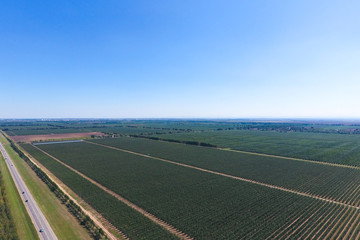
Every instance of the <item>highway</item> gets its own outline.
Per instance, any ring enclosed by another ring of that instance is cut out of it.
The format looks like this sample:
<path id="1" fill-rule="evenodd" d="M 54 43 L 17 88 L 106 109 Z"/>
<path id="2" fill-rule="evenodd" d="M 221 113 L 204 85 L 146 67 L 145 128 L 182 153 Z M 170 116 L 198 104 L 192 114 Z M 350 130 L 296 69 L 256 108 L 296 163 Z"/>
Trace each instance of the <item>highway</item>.
<path id="1" fill-rule="evenodd" d="M 0 144 L 0 150 L 5 160 L 9 170 L 18 190 L 21 197 L 24 203 L 33 223 L 35 227 L 38 232 L 40 239 L 47 240 L 57 240 L 56 236 L 37 204 L 24 182 L 16 168 L 11 159 L 7 153 L 1 142 Z"/>

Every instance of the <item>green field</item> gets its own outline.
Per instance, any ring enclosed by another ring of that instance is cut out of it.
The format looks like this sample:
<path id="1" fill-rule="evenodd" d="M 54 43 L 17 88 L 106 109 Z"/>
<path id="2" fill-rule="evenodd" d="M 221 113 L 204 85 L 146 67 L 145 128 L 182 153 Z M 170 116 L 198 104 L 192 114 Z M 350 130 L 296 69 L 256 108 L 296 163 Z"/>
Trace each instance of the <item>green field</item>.
<path id="1" fill-rule="evenodd" d="M 40 134 L 97 131 L 123 136 L 118 138 L 93 139 L 85 142 L 53 144 L 37 146 L 108 189 L 116 193 L 179 230 L 196 239 L 360 239 L 360 168 L 350 166 L 360 166 L 360 136 L 358 123 L 319 121 L 259 122 L 228 120 L 153 120 L 99 120 L 51 121 L 0 122 L 0 128 L 12 135 Z M 176 239 L 177 237 L 81 176 L 29 144 L 22 144 L 23 148 L 31 154 L 80 197 L 131 239 Z M 129 135 L 180 141 L 190 143 L 185 144 L 131 137 Z M 195 146 L 200 142 L 222 147 L 216 148 Z M 275 156 L 300 158 L 294 160 Z M 188 165 L 181 167 L 176 163 Z M 245 152 L 229 151 L 238 150 Z"/>
<path id="2" fill-rule="evenodd" d="M 140 214 L 130 208 L 109 194 L 72 171 L 68 169 L 61 164 L 55 161 L 31 145 L 27 144 L 20 145 L 56 176 L 96 210 L 100 213 L 117 228 L 126 233 L 127 236 L 133 239 L 175 239 L 175 237 Z"/>
<path id="3" fill-rule="evenodd" d="M 230 131 L 195 132 L 187 133 L 167 134 L 157 135 L 158 137 L 166 139 L 172 139 L 203 142 L 213 144 L 222 147 L 245 151 L 285 156 L 320 161 L 351 165 L 360 166 L 360 134 L 342 134 L 320 133 L 298 132 L 253 131 L 247 130 L 232 130 Z"/>
<path id="4" fill-rule="evenodd" d="M 355 238 L 359 232 L 359 221 L 357 209 L 330 203 L 315 199 L 228 178 L 172 164 L 87 143 L 67 143 L 65 144 L 39 145 L 40 148 L 51 154 L 108 188 L 123 196 L 129 200 L 196 239 L 265 239 L 265 237 L 298 239 L 309 235 L 323 238 L 327 235 L 343 237 L 345 236 Z M 324 167 L 328 166 L 313 164 L 297 165 L 289 170 L 292 164 L 303 163 L 285 160 L 277 160 L 272 158 L 247 160 L 248 156 L 229 157 L 231 153 L 209 148 L 193 147 L 179 144 L 163 145 L 167 143 L 135 139 L 133 143 L 129 138 L 100 141 L 122 146 L 134 146 L 138 150 L 143 148 L 148 153 L 204 167 L 218 167 L 217 171 L 228 171 L 232 169 L 234 174 L 246 166 L 248 174 L 273 181 L 280 184 L 289 181 L 295 188 L 297 180 L 282 175 L 300 167 L 304 168 L 304 173 L 312 170 L 313 166 Z M 61 165 L 35 149 L 29 145 L 22 145 L 76 192 L 81 196 L 91 195 L 86 201 L 93 199 L 95 203 L 88 202 L 92 205 L 99 204 L 94 208 L 105 207 L 101 212 L 111 212 L 108 218 L 117 213 L 121 220 L 121 210 L 113 211 L 112 205 L 106 203 L 106 199 L 96 194 L 82 183 L 75 187 L 81 178 Z M 329 187 L 328 190 L 333 197 L 342 201 L 341 190 Z M 305 181 L 308 187 L 323 175 Z M 115 225 L 127 234 L 121 224 Z M 333 167 L 333 171 L 340 171 L 345 169 Z M 315 172 L 327 171 L 328 169 L 319 170 L 315 168 Z M 304 187 L 302 183 L 298 182 L 298 188 Z M 304 174 L 298 179 L 310 177 Z M 252 161 L 257 161 L 256 166 L 251 165 Z M 346 199 L 352 199 L 350 192 Z M 224 156 L 217 155 L 213 150 Z M 352 186 L 357 185 L 351 181 Z"/>
<path id="5" fill-rule="evenodd" d="M 290 160 L 274 157 L 267 157 L 249 154 L 219 150 L 214 148 L 210 148 L 202 147 L 144 139 L 125 137 L 113 139 L 104 139 L 92 140 L 89 142 L 99 143 L 153 156 L 161 157 L 166 159 L 232 175 L 258 181 L 299 191 L 306 192 L 342 202 L 350 203 L 355 206 L 360 206 L 360 190 L 358 187 L 360 184 L 360 169 L 345 168 L 307 162 Z M 51 151 L 57 145 L 50 145 L 43 148 Z M 64 150 L 68 146 L 72 145 L 65 145 Z"/>
<path id="6" fill-rule="evenodd" d="M 204 120 L 200 121 L 168 120 L 92 120 L 66 121 L 32 121 L 0 121 L 0 127 L 10 136 L 19 135 L 85 132 L 97 131 L 111 134 L 130 135 L 141 135 L 185 141 L 192 141 L 208 143 L 222 147 L 245 151 L 292 157 L 320 161 L 351 165 L 360 166 L 360 128 L 359 123 L 313 122 L 259 122 L 227 120 L 219 121 Z"/>

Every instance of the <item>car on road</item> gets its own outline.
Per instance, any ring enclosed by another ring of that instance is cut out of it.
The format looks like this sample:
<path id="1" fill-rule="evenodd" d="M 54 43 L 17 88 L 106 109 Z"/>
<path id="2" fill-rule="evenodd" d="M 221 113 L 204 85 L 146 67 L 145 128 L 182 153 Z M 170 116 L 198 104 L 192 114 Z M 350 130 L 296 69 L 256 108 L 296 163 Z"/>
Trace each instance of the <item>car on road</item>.
<path id="1" fill-rule="evenodd" d="M 44 232 L 44 230 L 42 228 L 38 231 L 40 232 Z"/>
<path id="2" fill-rule="evenodd" d="M 28 200 L 25 200 L 25 202 L 28 202 Z"/>

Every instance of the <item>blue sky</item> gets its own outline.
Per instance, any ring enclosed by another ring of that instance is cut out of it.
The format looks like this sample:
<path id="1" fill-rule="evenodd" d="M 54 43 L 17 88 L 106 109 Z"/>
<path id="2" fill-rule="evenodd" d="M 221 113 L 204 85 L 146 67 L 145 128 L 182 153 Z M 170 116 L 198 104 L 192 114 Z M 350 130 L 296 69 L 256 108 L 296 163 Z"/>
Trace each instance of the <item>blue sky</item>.
<path id="1" fill-rule="evenodd" d="M 185 0 L 163 1 L 103 1 L 34 1 L 0 1 L 0 86 L 1 90 L 0 107 L 0 118 L 59 118 L 63 117 L 106 118 L 152 118 L 163 117 L 238 118 L 256 117 L 295 118 L 360 118 L 360 9 L 360 1 L 278 1 L 210 1 Z"/>

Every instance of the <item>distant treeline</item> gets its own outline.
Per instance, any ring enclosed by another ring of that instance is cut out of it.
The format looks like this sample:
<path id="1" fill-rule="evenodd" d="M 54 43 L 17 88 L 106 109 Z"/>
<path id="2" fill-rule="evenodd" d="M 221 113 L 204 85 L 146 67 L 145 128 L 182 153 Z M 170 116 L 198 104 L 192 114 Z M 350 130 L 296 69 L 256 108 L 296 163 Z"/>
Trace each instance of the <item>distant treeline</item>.
<path id="1" fill-rule="evenodd" d="M 103 239 L 108 239 L 101 228 L 98 228 L 88 215 L 84 213 L 80 207 L 73 201 L 59 188 L 57 184 L 50 179 L 45 172 L 44 172 L 31 161 L 17 146 L 12 140 L 6 137 L 10 143 L 12 148 L 16 151 L 21 158 L 28 164 L 37 175 L 49 188 L 62 202 L 68 209 L 86 229 L 90 232 L 94 239 L 98 240 Z"/>
<path id="2" fill-rule="evenodd" d="M 130 129 L 136 130 L 137 135 L 140 131 L 143 135 L 168 134 L 182 132 L 194 132 L 215 131 L 238 130 L 274 131 L 279 132 L 303 132 L 326 133 L 351 134 L 360 134 L 360 123 L 346 123 L 348 124 L 334 123 L 308 122 L 256 122 L 210 121 L 164 121 L 158 120 L 138 121 L 134 120 L 130 121 L 83 121 L 60 121 L 8 122 L 0 121 L 0 127 L 3 130 L 15 135 L 38 134 L 36 131 L 49 131 L 49 133 L 56 130 L 57 134 L 67 130 L 76 131 L 101 131 L 105 133 L 114 134 L 120 133 Z"/>
<path id="3" fill-rule="evenodd" d="M 19 239 L 17 235 L 17 234 L 13 219 L 10 213 L 6 192 L 1 172 L 0 173 L 0 239 L 3 240 L 14 240 Z"/>
<path id="4" fill-rule="evenodd" d="M 153 137 L 141 135 L 129 135 L 130 137 L 141 138 L 149 139 L 153 140 L 164 141 L 178 143 L 186 144 L 191 145 L 207 147 L 217 148 L 218 146 L 211 144 L 202 142 L 194 141 L 177 140 L 171 139 L 166 139 L 157 137 Z"/>

